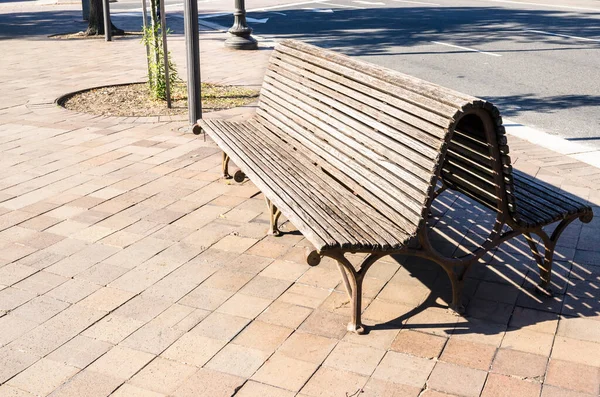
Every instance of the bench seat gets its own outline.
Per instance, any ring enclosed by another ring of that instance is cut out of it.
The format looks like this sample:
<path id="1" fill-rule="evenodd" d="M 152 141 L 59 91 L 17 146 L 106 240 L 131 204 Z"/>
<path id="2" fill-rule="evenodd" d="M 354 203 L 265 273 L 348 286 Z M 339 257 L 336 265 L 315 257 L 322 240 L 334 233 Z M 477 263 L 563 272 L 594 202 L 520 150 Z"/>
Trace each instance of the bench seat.
<path id="1" fill-rule="evenodd" d="M 282 141 L 280 136 L 273 132 L 278 130 L 264 119 L 256 118 L 246 123 L 228 122 L 220 120 L 203 120 L 202 127 L 223 148 L 228 148 L 232 159 L 250 178 L 261 190 L 268 199 L 274 202 L 277 206 L 308 239 L 322 252 L 333 249 L 339 249 L 363 251 L 396 251 L 406 245 L 416 232 L 402 229 L 368 205 L 344 186 L 333 183 L 331 178 L 318 167 L 314 166 L 308 154 Z"/>
<path id="2" fill-rule="evenodd" d="M 517 170 L 513 170 L 513 176 L 515 196 L 518 204 L 516 207 L 516 217 L 515 221 L 525 227 L 532 228 L 543 226 L 559 221 L 569 216 L 584 213 L 591 209 L 587 204 L 555 189 L 549 187 L 538 180 L 527 175 Z"/>

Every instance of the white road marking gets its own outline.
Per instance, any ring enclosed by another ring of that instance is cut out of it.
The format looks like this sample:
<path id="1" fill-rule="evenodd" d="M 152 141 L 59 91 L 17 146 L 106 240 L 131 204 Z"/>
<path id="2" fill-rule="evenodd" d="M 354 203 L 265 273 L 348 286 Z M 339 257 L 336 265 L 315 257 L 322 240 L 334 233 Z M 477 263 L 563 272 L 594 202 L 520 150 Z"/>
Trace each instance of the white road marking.
<path id="1" fill-rule="evenodd" d="M 334 11 L 330 9 L 312 8 L 302 8 L 305 10 L 320 13 L 333 13 Z"/>
<path id="2" fill-rule="evenodd" d="M 345 8 L 362 9 L 366 9 L 365 7 L 350 5 L 340 4 L 328 2 L 321 2 L 321 4 L 339 7 L 341 8 Z"/>
<path id="3" fill-rule="evenodd" d="M 252 9 L 248 9 L 247 12 L 254 12 L 263 11 L 281 8 L 298 6 L 301 5 L 311 4 L 318 3 L 321 1 L 319 0 L 312 0 L 314 1 L 309 1 L 293 3 L 284 4 L 271 6 Z"/>
<path id="4" fill-rule="evenodd" d="M 199 15 L 198 19 L 206 19 L 232 15 L 232 13 L 211 13 L 207 14 Z"/>
<path id="5" fill-rule="evenodd" d="M 465 47 L 460 46 L 447 43 L 439 42 L 435 41 L 431 41 L 432 43 L 460 49 L 472 52 L 475 52 L 483 54 L 492 56 L 501 57 L 502 55 L 484 51 L 479 50 L 471 48 Z"/>
<path id="6" fill-rule="evenodd" d="M 262 24 L 266 23 L 269 19 L 270 18 L 257 19 L 249 17 L 246 17 L 247 22 L 258 23 Z"/>
<path id="7" fill-rule="evenodd" d="M 567 35 L 537 30 L 527 29 L 524 31 L 530 32 L 537 33 L 545 35 L 555 36 L 574 39 L 579 40 L 596 42 L 600 42 L 600 40 L 598 39 L 594 39 L 582 37 Z"/>
<path id="8" fill-rule="evenodd" d="M 569 6 L 549 4 L 530 2 L 526 2 L 506 0 L 486 0 L 489 1 L 494 2 L 514 4 L 523 5 L 533 5 L 545 7 L 558 8 L 569 9 L 573 10 L 596 11 L 596 12 L 600 11 L 600 8 L 587 8 L 583 7 Z"/>
<path id="9" fill-rule="evenodd" d="M 392 1 L 403 3 L 409 3 L 416 4 L 427 5 L 440 6 L 441 4 L 425 2 L 414 1 L 402 0 L 394 0 Z"/>
<path id="10" fill-rule="evenodd" d="M 369 5 L 385 5 L 385 3 L 381 2 L 376 2 L 360 0 L 354 0 L 354 3 Z"/>

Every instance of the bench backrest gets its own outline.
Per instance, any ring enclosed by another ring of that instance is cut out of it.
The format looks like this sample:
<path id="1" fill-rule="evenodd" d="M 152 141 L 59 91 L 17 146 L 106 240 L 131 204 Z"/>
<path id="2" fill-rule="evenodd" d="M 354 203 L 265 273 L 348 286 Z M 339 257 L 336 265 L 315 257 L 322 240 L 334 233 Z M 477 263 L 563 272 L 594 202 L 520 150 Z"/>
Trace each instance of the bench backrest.
<path id="1" fill-rule="evenodd" d="M 439 175 L 452 187 L 462 186 L 464 179 L 485 177 L 485 182 L 497 186 L 496 197 L 505 189 L 494 175 L 492 146 L 496 146 L 496 134 L 501 123 L 497 110 L 481 100 L 399 73 L 294 40 L 287 40 L 280 43 L 273 52 L 261 91 L 258 118 L 274 126 L 273 131 L 284 132 L 280 138 L 291 143 L 323 171 L 355 193 L 371 206 L 411 234 L 415 234 L 426 216 Z M 479 158 L 479 151 L 472 149 L 469 134 L 480 140 L 486 135 L 495 141 L 484 145 L 489 150 L 486 159 Z M 470 161 L 476 163 L 477 172 L 467 178 L 463 172 L 458 180 L 454 175 Z M 448 161 L 442 166 L 449 142 L 458 124 L 460 132 L 449 146 Z M 471 192 L 477 198 L 480 191 L 464 187 L 464 191 Z M 482 196 L 487 204 L 487 194 Z"/>

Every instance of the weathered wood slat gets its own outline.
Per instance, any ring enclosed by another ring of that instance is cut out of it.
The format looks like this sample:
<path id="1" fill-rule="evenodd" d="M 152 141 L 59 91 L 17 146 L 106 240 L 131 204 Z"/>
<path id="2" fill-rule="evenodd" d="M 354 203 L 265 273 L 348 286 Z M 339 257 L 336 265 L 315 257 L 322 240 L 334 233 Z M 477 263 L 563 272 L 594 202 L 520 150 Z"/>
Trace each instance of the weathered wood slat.
<path id="1" fill-rule="evenodd" d="M 396 128 L 426 144 L 434 148 L 439 145 L 439 137 L 444 136 L 444 129 L 447 125 L 448 120 L 439 116 L 435 121 L 425 120 L 411 113 L 407 110 L 403 110 L 395 106 L 399 100 L 387 94 L 351 80 L 343 76 L 287 56 L 273 57 L 271 61 L 273 65 L 270 69 L 282 75 L 282 69 L 290 73 L 318 83 L 349 97 L 353 97 L 369 106 L 375 111 L 383 112 L 396 121 L 388 121 Z"/>
<path id="2" fill-rule="evenodd" d="M 373 162 L 370 168 L 374 171 L 381 167 L 378 172 L 387 175 L 391 172 L 394 177 L 398 178 L 394 183 L 398 184 L 400 188 L 419 202 L 423 202 L 423 192 L 429 185 L 430 181 L 422 178 L 431 178 L 431 173 L 434 167 L 434 161 L 422 155 L 418 155 L 415 151 L 386 138 L 377 131 L 366 127 L 330 107 L 327 114 L 313 108 L 317 104 L 299 92 L 303 89 L 298 88 L 295 97 L 303 101 L 307 106 L 299 106 L 306 114 L 314 117 L 319 122 L 313 123 L 320 130 L 326 130 L 330 136 L 337 138 L 342 145 L 349 146 Z M 268 91 L 280 96 L 289 97 L 285 91 L 280 91 L 283 87 L 279 83 L 273 82 L 274 86 L 271 91 L 271 80 L 266 77 L 265 82 Z M 317 96 L 322 103 L 329 104 L 326 100 Z M 423 168 L 430 164 L 430 168 L 427 172 Z M 440 154 L 432 152 L 432 157 Z M 350 110 L 345 113 L 352 115 Z M 304 119 L 310 121 L 305 115 Z"/>
<path id="3" fill-rule="evenodd" d="M 317 164 L 315 166 L 315 157 L 309 157 L 303 150 L 295 150 L 289 145 L 279 145 L 275 138 L 276 134 L 264 125 L 254 120 L 248 123 L 253 129 L 262 133 L 261 138 L 270 142 L 281 150 L 283 155 L 278 157 L 283 161 L 287 161 L 291 166 L 301 167 L 307 175 L 307 179 L 311 182 L 318 183 L 321 188 L 327 187 L 333 189 L 333 194 L 343 200 L 351 214 L 358 217 L 354 221 L 360 223 L 364 230 L 372 229 L 376 230 L 376 234 L 383 236 L 388 241 L 395 241 L 399 238 L 392 235 L 387 231 L 394 231 L 399 236 L 403 236 L 406 232 L 400 229 L 393 223 L 373 208 L 371 203 L 360 199 L 356 193 L 349 190 L 344 180 L 336 181 L 331 181 L 331 176 L 323 171 L 321 167 Z"/>
<path id="4" fill-rule="evenodd" d="M 407 101 L 419 104 L 430 98 L 439 103 L 438 108 L 441 113 L 445 109 L 441 106 L 446 105 L 451 108 L 465 103 L 472 102 L 475 98 L 455 92 L 425 81 L 368 63 L 358 61 L 338 53 L 321 50 L 315 47 L 298 42 L 283 41 L 279 51 L 295 56 L 300 57 L 309 55 L 316 59 L 313 63 L 324 63 L 326 67 L 341 66 L 340 73 L 347 76 L 358 74 L 358 81 L 371 81 L 363 76 L 367 75 L 375 79 L 374 86 L 378 87 L 385 83 L 381 89 L 397 95 L 402 94 Z M 441 116 L 452 117 L 451 113 L 443 112 Z"/>
<path id="5" fill-rule="evenodd" d="M 296 167 L 302 169 L 307 183 L 316 185 L 316 189 L 322 192 L 333 195 L 336 199 L 327 197 L 333 205 L 335 200 L 340 201 L 344 210 L 350 215 L 350 219 L 369 234 L 373 236 L 380 236 L 389 243 L 391 247 L 397 247 L 401 245 L 399 239 L 403 239 L 406 233 L 391 222 L 381 214 L 374 210 L 369 203 L 361 200 L 350 191 L 346 187 L 331 180 L 329 176 L 322 172 L 318 166 L 314 166 L 311 159 L 305 156 L 302 152 L 295 150 L 290 150 L 285 147 L 280 147 L 281 153 L 278 158 L 292 168 Z M 272 139 L 273 135 L 268 133 L 261 134 L 261 139 L 267 140 L 271 143 L 278 144 Z M 251 124 L 256 130 L 264 132 L 268 130 L 260 124 L 252 122 Z"/>
<path id="6" fill-rule="evenodd" d="M 300 92 L 309 98 L 311 97 L 339 112 L 332 113 L 339 121 L 345 120 L 345 124 L 359 130 L 368 130 L 378 134 L 378 142 L 398 148 L 398 154 L 409 159 L 419 162 L 428 159 L 436 158 L 439 153 L 441 142 L 438 138 L 436 147 L 431 147 L 394 128 L 383 123 L 386 122 L 394 123 L 378 110 L 372 117 L 366 110 L 367 106 L 353 99 L 341 95 L 337 92 L 321 86 L 307 82 L 302 79 L 295 79 L 289 74 L 279 74 L 267 72 L 265 80 L 274 84 L 284 84 Z"/>
<path id="7" fill-rule="evenodd" d="M 250 143 L 253 134 L 258 135 L 253 138 L 260 137 L 260 143 L 254 145 L 265 145 L 265 148 L 280 167 L 284 167 L 285 172 L 298 179 L 306 189 L 319 194 L 314 200 L 319 200 L 345 222 L 347 222 L 357 235 L 362 237 L 363 242 L 380 245 L 379 249 L 388 249 L 392 247 L 397 247 L 401 244 L 389 233 L 379 226 L 380 223 L 388 224 L 380 215 L 370 224 L 365 224 L 360 218 L 376 215 L 366 203 L 362 203 L 352 196 L 351 192 L 336 189 L 337 185 L 329 181 L 329 184 L 325 183 L 315 172 L 303 164 L 298 152 L 293 153 L 280 147 L 266 134 L 260 134 L 260 130 L 256 128 L 250 130 L 250 125 L 240 125 L 239 127 L 244 131 L 246 140 Z M 395 234 L 401 236 L 402 232 L 392 227 Z M 256 151 L 260 149 L 255 147 Z"/>
<path id="8" fill-rule="evenodd" d="M 374 205 L 377 210 L 383 214 L 394 223 L 411 235 L 415 234 L 418 226 L 412 223 L 392 207 L 381 197 L 362 187 L 356 180 L 362 181 L 363 178 L 349 167 L 342 161 L 333 158 L 331 160 L 332 166 L 341 171 L 334 175 L 339 180 L 347 185 L 355 194 Z M 266 111 L 267 107 L 262 107 L 257 110 L 257 114 L 261 116 L 258 120 L 261 124 L 266 125 L 272 129 L 278 129 L 286 133 L 290 138 L 294 140 L 293 146 L 303 151 L 304 154 L 314 162 L 320 164 L 327 169 L 331 169 L 322 156 L 330 157 L 326 153 L 312 142 L 297 134 L 289 125 L 293 124 L 292 120 L 280 114 L 280 118 L 269 117 L 268 119 L 263 118 L 270 115 Z M 370 183 L 368 180 L 364 180 L 364 183 L 368 188 Z"/>
<path id="9" fill-rule="evenodd" d="M 228 130 L 232 137 L 235 137 L 237 142 L 245 144 L 249 151 L 255 154 L 257 163 L 262 163 L 266 170 L 271 172 L 274 179 L 278 179 L 289 191 L 294 193 L 299 201 L 308 208 L 310 209 L 315 221 L 320 222 L 323 226 L 328 225 L 328 230 L 340 241 L 347 241 L 353 246 L 362 248 L 375 240 L 364 236 L 362 230 L 354 226 L 350 220 L 342 213 L 336 210 L 335 206 L 326 205 L 321 199 L 307 191 L 308 186 L 304 183 L 303 177 L 297 172 L 297 169 L 288 167 L 284 168 L 285 164 L 275 159 L 273 154 L 263 140 L 259 146 L 252 138 L 248 139 L 247 132 L 243 125 L 234 125 L 222 123 L 222 126 Z"/>
<path id="10" fill-rule="evenodd" d="M 338 243 L 321 227 L 317 224 L 310 224 L 306 222 L 311 218 L 301 207 L 296 204 L 292 197 L 276 185 L 277 193 L 271 186 L 270 178 L 261 170 L 252 168 L 253 164 L 243 152 L 237 152 L 237 147 L 231 146 L 222 139 L 222 135 L 218 134 L 219 128 L 211 128 L 212 133 L 211 136 L 220 146 L 226 150 L 231 158 L 248 176 L 252 177 L 253 182 L 280 210 L 285 211 L 286 217 L 298 227 L 302 228 L 304 236 L 319 249 L 324 249 L 330 247 L 335 247 Z M 210 126 L 210 121 L 206 123 Z"/>
<path id="11" fill-rule="evenodd" d="M 550 197 L 551 197 L 565 204 L 573 206 L 576 208 L 581 208 L 581 203 L 574 200 L 566 195 L 551 189 L 545 186 L 536 180 L 528 176 L 521 172 L 516 171 L 513 176 L 515 183 L 520 183 L 534 187 Z"/>
<path id="12" fill-rule="evenodd" d="M 379 175 L 374 173 L 367 173 L 365 168 L 366 160 L 357 152 L 348 147 L 332 146 L 320 137 L 326 138 L 322 131 L 331 130 L 325 125 L 320 126 L 324 129 L 314 128 L 314 124 L 309 126 L 309 121 L 318 125 L 320 123 L 307 114 L 301 114 L 309 120 L 308 122 L 298 114 L 287 108 L 285 95 L 282 95 L 281 106 L 270 98 L 264 98 L 263 104 L 279 111 L 278 117 L 289 117 L 285 124 L 291 126 L 297 126 L 294 132 L 303 139 L 303 146 L 315 151 L 325 158 L 328 164 L 334 165 L 338 170 L 356 175 L 352 178 L 365 188 L 381 197 L 385 198 L 385 202 L 413 224 L 417 225 L 421 218 L 423 209 L 419 204 L 404 193 L 395 188 L 390 182 Z M 306 128 L 310 129 L 314 134 L 301 135 L 297 131 Z M 389 193 L 391 192 L 397 193 L 397 197 Z"/>

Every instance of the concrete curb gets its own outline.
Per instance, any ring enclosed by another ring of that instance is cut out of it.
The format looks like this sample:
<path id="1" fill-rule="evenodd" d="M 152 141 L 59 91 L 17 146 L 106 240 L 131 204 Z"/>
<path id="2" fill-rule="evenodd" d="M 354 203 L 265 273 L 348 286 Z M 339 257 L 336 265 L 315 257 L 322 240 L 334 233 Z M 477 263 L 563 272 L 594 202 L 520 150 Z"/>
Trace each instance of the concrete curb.
<path id="1" fill-rule="evenodd" d="M 505 119 L 504 124 L 507 133 L 534 144 L 548 149 L 585 163 L 596 168 L 600 168 L 600 151 L 598 148 L 578 142 L 573 142 L 558 136 L 554 135 Z"/>

